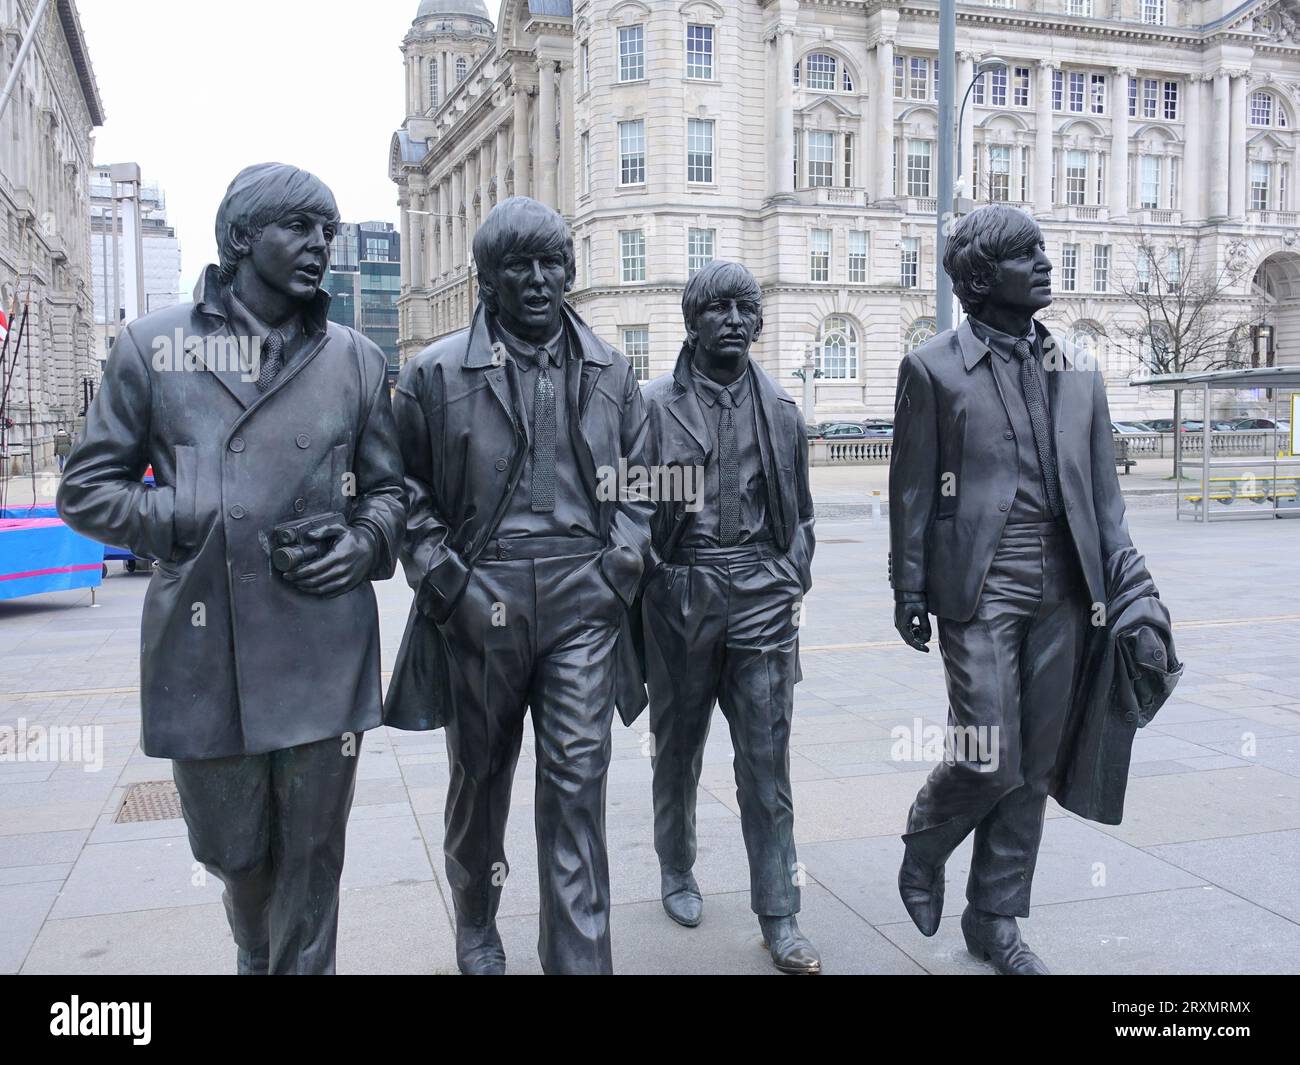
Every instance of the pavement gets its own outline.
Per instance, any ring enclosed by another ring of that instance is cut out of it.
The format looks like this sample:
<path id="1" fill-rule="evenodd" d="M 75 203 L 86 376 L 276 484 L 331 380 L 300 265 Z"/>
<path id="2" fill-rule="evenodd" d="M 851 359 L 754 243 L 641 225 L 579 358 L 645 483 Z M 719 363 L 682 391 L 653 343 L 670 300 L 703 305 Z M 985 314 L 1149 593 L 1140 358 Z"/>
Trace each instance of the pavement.
<path id="1" fill-rule="evenodd" d="M 1174 696 L 1136 740 L 1124 824 L 1096 826 L 1050 805 L 1025 938 L 1062 973 L 1275 973 L 1300 971 L 1300 584 L 1295 568 L 1300 526 L 1282 520 L 1201 525 L 1174 521 L 1171 499 L 1152 506 L 1133 499 L 1130 524 L 1177 622 L 1176 640 L 1187 670 Z M 235 956 L 216 881 L 195 864 L 179 819 L 119 824 L 115 818 L 128 784 L 170 779 L 170 765 L 139 752 L 138 665 L 139 614 L 149 577 L 124 575 L 116 564 L 91 608 L 89 593 L 65 593 L 0 604 L 0 727 L 69 725 L 102 729 L 101 770 L 71 761 L 0 762 L 0 973 L 231 973 Z M 958 927 L 969 842 L 949 862 L 948 906 L 939 934 L 926 940 L 911 926 L 894 887 L 906 813 L 931 764 L 897 758 L 895 734 L 945 722 L 946 701 L 940 657 L 913 653 L 894 635 L 885 569 L 886 522 L 821 520 L 813 593 L 808 596 L 791 755 L 799 858 L 807 870 L 800 924 L 822 951 L 826 973 L 987 973 L 964 951 Z M 441 855 L 447 763 L 442 733 L 412 734 L 383 729 L 365 738 L 343 880 L 338 968 L 341 973 L 453 973 L 453 935 Z M 706 896 L 703 925 L 691 931 L 671 923 L 659 905 L 644 720 L 629 730 L 616 723 L 608 795 L 615 967 L 623 973 L 773 973 L 748 906 L 747 874 L 725 723 L 717 715 L 707 748 L 699 810 L 698 877 Z M 531 740 L 524 738 L 507 839 L 512 866 L 499 921 L 513 972 L 539 972 Z M 396 579 L 378 588 L 386 666 L 392 668 L 411 595 Z"/>

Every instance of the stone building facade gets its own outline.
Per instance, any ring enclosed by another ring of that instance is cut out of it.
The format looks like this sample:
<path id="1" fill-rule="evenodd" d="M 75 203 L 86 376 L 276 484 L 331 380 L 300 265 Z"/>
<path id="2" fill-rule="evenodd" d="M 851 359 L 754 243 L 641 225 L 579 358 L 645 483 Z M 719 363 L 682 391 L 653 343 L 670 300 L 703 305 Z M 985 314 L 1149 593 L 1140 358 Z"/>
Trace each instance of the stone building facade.
<path id="1" fill-rule="evenodd" d="M 431 97 L 421 76 L 412 77 L 405 122 L 393 140 L 389 172 L 399 187 L 404 243 L 401 330 L 403 358 L 469 321 L 475 289 L 469 242 L 485 211 L 506 194 L 528 193 L 556 206 L 573 224 L 579 274 L 571 299 L 600 333 L 624 348 L 648 377 L 670 369 L 681 342 L 680 295 L 691 270 L 713 257 L 741 259 L 765 286 L 765 329 L 755 354 L 800 399 L 796 372 L 811 352 L 818 364 L 817 418 L 889 415 L 901 354 L 932 333 L 937 160 L 937 4 L 920 0 L 505 0 L 493 33 L 480 0 L 425 0 L 404 47 L 409 70 L 436 51 L 442 72 L 463 58 L 463 77 Z M 1128 293 L 1152 267 L 1138 247 L 1155 251 L 1160 271 L 1220 273 L 1230 260 L 1237 280 L 1223 292 L 1224 320 L 1261 319 L 1272 328 L 1277 361 L 1300 362 L 1300 197 L 1295 188 L 1300 97 L 1300 2 L 1290 0 L 997 0 L 958 5 L 958 97 L 975 81 L 961 125 L 961 172 L 974 200 L 1017 203 L 1041 221 L 1056 269 L 1056 301 L 1045 317 L 1052 327 L 1105 350 L 1116 417 L 1167 413 L 1168 396 L 1126 386 L 1141 365 L 1130 336 L 1136 313 Z M 1246 329 L 1236 338 L 1239 357 L 1249 359 L 1252 338 Z M 978 72 L 994 56 L 1006 63 Z"/>
<path id="2" fill-rule="evenodd" d="M 16 423 L 7 438 L 11 450 L 26 452 L 32 447 L 38 469 L 52 463 L 53 433 L 61 424 L 75 430 L 82 412 L 85 381 L 96 379 L 94 304 L 90 252 L 89 178 L 93 167 L 92 130 L 104 122 L 103 109 L 75 5 L 71 0 L 53 0 L 0 125 L 0 302 L 8 313 L 28 299 L 31 340 L 30 393 L 28 389 L 27 344 L 23 346 L 9 396 L 8 415 Z M 8 77 L 35 6 L 34 0 L 0 0 L 0 83 Z M 35 440 L 29 440 L 29 422 L 35 423 Z"/>

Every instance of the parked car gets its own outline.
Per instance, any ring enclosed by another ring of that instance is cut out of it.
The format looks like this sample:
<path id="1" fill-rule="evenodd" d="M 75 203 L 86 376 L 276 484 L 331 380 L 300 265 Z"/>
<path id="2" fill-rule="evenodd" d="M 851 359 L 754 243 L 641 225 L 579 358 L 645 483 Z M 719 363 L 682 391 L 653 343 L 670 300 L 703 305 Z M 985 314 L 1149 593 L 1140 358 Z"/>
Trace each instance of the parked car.
<path id="1" fill-rule="evenodd" d="M 887 439 L 892 438 L 894 429 L 893 423 L 885 421 L 868 421 L 862 423 L 864 429 L 869 437 Z"/>
<path id="2" fill-rule="evenodd" d="M 865 439 L 869 436 L 863 425 L 857 422 L 830 422 L 823 425 L 820 435 L 822 439 L 831 440 Z"/>
<path id="3" fill-rule="evenodd" d="M 1151 420 L 1147 423 L 1151 426 L 1152 431 L 1160 433 L 1172 433 L 1174 424 L 1173 419 L 1167 419 L 1161 418 Z"/>
<path id="4" fill-rule="evenodd" d="M 1212 423 L 1212 430 L 1218 432 L 1234 430 L 1235 422 L 1228 420 L 1214 420 Z"/>
<path id="5" fill-rule="evenodd" d="M 1271 431 L 1290 432 L 1290 423 L 1286 421 L 1276 421 L 1266 418 L 1243 418 L 1231 424 L 1231 428 L 1235 431 Z"/>
<path id="6" fill-rule="evenodd" d="M 1139 422 L 1128 422 L 1112 421 L 1112 431 L 1117 434 L 1127 434 L 1148 433 L 1153 431 L 1143 423 Z"/>

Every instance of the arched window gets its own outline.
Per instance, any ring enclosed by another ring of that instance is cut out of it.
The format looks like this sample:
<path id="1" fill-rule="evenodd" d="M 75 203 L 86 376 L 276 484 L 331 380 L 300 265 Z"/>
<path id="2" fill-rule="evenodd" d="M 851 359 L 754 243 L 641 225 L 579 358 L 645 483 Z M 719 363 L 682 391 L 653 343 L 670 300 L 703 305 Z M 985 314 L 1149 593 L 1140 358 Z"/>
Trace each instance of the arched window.
<path id="1" fill-rule="evenodd" d="M 1081 320 L 1074 323 L 1066 333 L 1066 340 L 1080 358 L 1085 360 L 1088 365 L 1078 368 L 1085 369 L 1100 368 L 1104 342 L 1103 333 L 1091 322 Z"/>
<path id="2" fill-rule="evenodd" d="M 830 316 L 823 322 L 818 335 L 816 354 L 816 364 L 825 380 L 857 380 L 859 375 L 859 340 L 856 328 L 852 322 L 843 316 Z"/>
<path id="3" fill-rule="evenodd" d="M 1279 99 L 1272 92 L 1261 90 L 1250 94 L 1248 98 L 1248 114 L 1249 124 L 1253 126 L 1286 128 L 1288 124 L 1287 114 Z"/>
<path id="4" fill-rule="evenodd" d="M 438 107 L 440 103 L 439 65 L 437 59 L 431 57 L 428 61 L 429 66 L 430 96 L 430 104 L 432 108 Z"/>
<path id="5" fill-rule="evenodd" d="M 843 71 L 842 78 L 842 87 L 844 92 L 853 92 L 855 88 L 851 73 L 846 66 Z"/>
<path id="6" fill-rule="evenodd" d="M 462 56 L 457 58 L 456 63 L 456 78 L 458 84 L 466 78 L 468 71 L 468 64 L 466 58 Z"/>
<path id="7" fill-rule="evenodd" d="M 909 353 L 936 335 L 937 329 L 937 324 L 935 319 L 927 317 L 916 319 L 906 330 L 903 339 L 903 348 L 904 354 Z"/>
<path id="8" fill-rule="evenodd" d="M 812 90 L 823 91 L 834 91 L 836 87 L 836 78 L 838 70 L 838 62 L 834 56 L 823 53 L 812 53 L 806 58 L 807 78 L 807 87 Z"/>

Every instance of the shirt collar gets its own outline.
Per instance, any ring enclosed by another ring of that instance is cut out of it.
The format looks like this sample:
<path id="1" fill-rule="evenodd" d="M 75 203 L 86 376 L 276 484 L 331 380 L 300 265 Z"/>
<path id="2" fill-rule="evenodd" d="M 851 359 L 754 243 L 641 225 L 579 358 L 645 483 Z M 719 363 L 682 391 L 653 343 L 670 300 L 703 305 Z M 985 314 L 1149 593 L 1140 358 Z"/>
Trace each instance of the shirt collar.
<path id="1" fill-rule="evenodd" d="M 692 365 L 691 374 L 698 397 L 711 408 L 716 405 L 723 391 L 729 392 L 732 399 L 732 405 L 737 408 L 742 406 L 749 394 L 749 370 L 730 385 L 724 386 L 712 380 Z"/>
<path id="2" fill-rule="evenodd" d="M 540 345 L 525 341 L 515 336 L 500 323 L 499 319 L 494 319 L 493 326 L 500 339 L 512 356 L 525 368 L 531 368 L 537 364 L 537 352 L 544 350 L 554 366 L 558 367 L 562 365 L 565 353 L 564 341 L 564 324 L 562 320 L 554 335 L 544 343 Z"/>
<path id="3" fill-rule="evenodd" d="M 968 317 L 972 330 L 977 338 L 991 351 L 995 353 L 1005 362 L 1009 362 L 1014 355 L 1014 347 L 1021 339 L 1029 342 L 1031 347 L 1035 345 L 1036 332 L 1032 319 L 1028 332 L 1022 337 L 1016 337 L 1001 331 L 974 317 Z"/>
<path id="4" fill-rule="evenodd" d="M 289 349 L 296 338 L 301 327 L 300 316 L 295 314 L 287 321 L 278 326 L 271 326 L 258 317 L 235 293 L 232 286 L 225 289 L 223 295 L 228 315 L 227 321 L 231 331 L 236 336 L 258 337 L 264 341 L 273 331 L 279 332 L 284 342 L 284 349 Z"/>
<path id="5" fill-rule="evenodd" d="M 233 333 L 247 332 L 250 325 L 257 325 L 257 335 L 264 336 L 269 333 L 271 328 L 259 322 L 248 312 L 250 321 L 239 323 L 231 322 L 232 307 L 225 298 L 231 287 L 221 283 L 219 267 L 210 264 L 203 271 L 194 291 L 194 302 L 199 312 L 221 318 L 230 322 Z M 302 328 L 309 336 L 326 332 L 331 295 L 321 287 L 311 302 L 305 306 L 298 317 Z M 287 336 L 286 330 L 282 327 L 281 332 Z"/>

